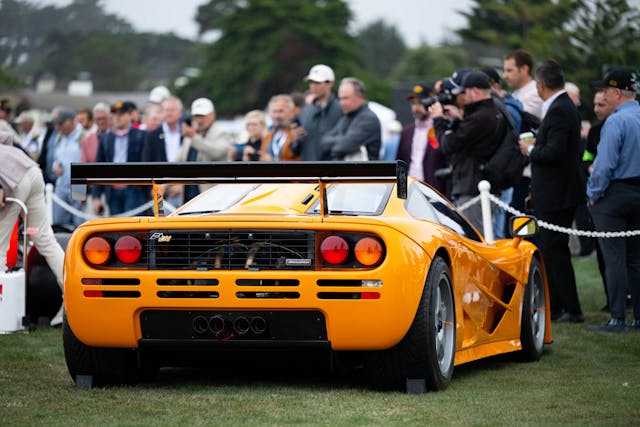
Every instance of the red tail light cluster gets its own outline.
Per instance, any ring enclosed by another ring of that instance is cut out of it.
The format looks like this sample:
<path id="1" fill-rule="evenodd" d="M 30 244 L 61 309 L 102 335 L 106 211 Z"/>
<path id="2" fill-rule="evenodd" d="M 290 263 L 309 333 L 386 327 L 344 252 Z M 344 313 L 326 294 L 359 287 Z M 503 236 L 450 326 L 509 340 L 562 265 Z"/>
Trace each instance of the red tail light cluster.
<path id="1" fill-rule="evenodd" d="M 115 236 L 95 236 L 88 239 L 83 246 L 83 253 L 87 262 L 96 266 L 104 266 L 113 263 L 134 264 L 140 261 L 143 253 L 143 245 L 139 238 L 132 235 L 117 235 Z"/>
<path id="2" fill-rule="evenodd" d="M 335 234 L 325 237 L 320 244 L 320 254 L 324 262 L 330 266 L 335 267 L 370 267 L 375 266 L 383 260 L 384 256 L 384 247 L 379 238 L 367 235 L 349 234 L 339 235 Z"/>

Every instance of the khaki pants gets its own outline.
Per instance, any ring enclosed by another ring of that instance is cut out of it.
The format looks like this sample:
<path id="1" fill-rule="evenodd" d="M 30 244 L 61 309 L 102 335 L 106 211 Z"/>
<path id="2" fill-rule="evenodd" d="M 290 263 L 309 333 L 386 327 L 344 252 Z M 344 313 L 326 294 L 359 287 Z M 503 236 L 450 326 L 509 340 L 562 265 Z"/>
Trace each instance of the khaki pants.
<path id="1" fill-rule="evenodd" d="M 41 255 L 44 257 L 54 274 L 61 289 L 63 288 L 63 274 L 64 252 L 56 240 L 51 226 L 48 222 L 44 197 L 44 184 L 41 172 L 38 167 L 32 167 L 27 172 L 16 188 L 13 194 L 8 194 L 5 189 L 5 195 L 16 198 L 24 202 L 28 209 L 28 228 L 38 229 L 36 233 L 30 237 Z M 22 209 L 15 203 L 8 202 L 0 212 L 0 269 L 6 269 L 6 255 L 13 226 Z"/>

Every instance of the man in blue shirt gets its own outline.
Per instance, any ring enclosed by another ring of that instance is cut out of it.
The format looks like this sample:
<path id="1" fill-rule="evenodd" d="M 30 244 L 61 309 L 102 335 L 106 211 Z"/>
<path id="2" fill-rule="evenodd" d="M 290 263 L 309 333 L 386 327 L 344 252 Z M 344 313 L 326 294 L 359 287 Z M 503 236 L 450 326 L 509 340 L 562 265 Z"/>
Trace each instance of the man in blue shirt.
<path id="1" fill-rule="evenodd" d="M 636 77 L 627 71 L 615 70 L 606 74 L 603 80 L 591 83 L 604 95 L 605 102 L 614 110 L 602 127 L 600 144 L 594 163 L 594 167 L 587 184 L 587 194 L 596 231 L 627 231 L 640 229 L 640 105 L 635 100 L 637 85 Z M 611 319 L 602 325 L 589 327 L 591 331 L 614 332 L 622 332 L 628 329 L 625 320 L 625 301 L 628 288 L 632 298 L 634 319 L 630 326 L 640 330 L 640 236 L 629 237 L 600 238 L 606 269 L 609 305 L 611 309 Z"/>

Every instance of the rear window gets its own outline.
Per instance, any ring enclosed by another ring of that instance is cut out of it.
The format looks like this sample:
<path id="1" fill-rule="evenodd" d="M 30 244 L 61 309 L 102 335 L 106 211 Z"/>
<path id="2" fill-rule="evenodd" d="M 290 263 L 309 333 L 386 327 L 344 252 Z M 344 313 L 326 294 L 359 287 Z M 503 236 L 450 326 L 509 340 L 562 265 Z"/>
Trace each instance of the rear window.
<path id="1" fill-rule="evenodd" d="M 230 208 L 246 196 L 250 192 L 257 187 L 257 184 L 219 184 L 214 186 L 203 194 L 203 195 L 192 200 L 180 211 L 178 215 L 185 215 L 209 213 L 223 211 Z"/>
<path id="2" fill-rule="evenodd" d="M 334 214 L 355 215 L 379 215 L 383 212 L 393 188 L 393 184 L 373 183 L 362 184 L 358 183 L 339 183 L 328 186 L 327 193 L 327 201 L 329 212 Z M 319 214 L 320 204 L 318 199 L 309 209 L 309 213 Z"/>

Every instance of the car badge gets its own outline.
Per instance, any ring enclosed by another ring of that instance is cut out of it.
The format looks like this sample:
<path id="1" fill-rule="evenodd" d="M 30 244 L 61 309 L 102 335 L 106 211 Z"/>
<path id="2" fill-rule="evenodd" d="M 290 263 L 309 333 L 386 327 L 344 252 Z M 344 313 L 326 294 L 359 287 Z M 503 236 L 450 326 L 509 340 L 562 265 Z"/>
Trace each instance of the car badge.
<path id="1" fill-rule="evenodd" d="M 170 242 L 172 238 L 172 236 L 170 235 L 165 235 L 162 233 L 161 233 L 155 232 L 157 233 L 153 233 L 150 237 L 150 240 L 156 240 L 160 243 L 166 242 Z"/>
<path id="2" fill-rule="evenodd" d="M 311 259 L 286 259 L 285 261 L 285 265 L 290 266 L 306 266 L 311 265 Z"/>

